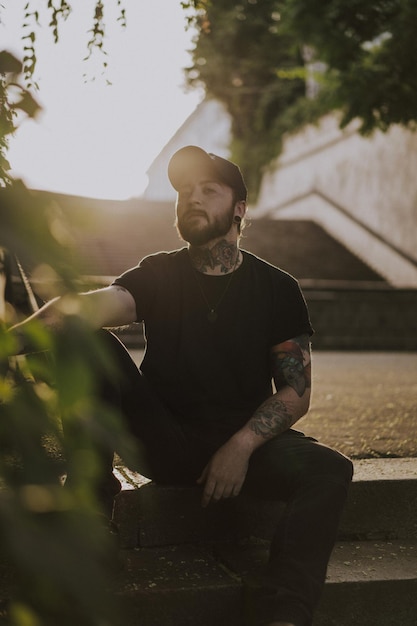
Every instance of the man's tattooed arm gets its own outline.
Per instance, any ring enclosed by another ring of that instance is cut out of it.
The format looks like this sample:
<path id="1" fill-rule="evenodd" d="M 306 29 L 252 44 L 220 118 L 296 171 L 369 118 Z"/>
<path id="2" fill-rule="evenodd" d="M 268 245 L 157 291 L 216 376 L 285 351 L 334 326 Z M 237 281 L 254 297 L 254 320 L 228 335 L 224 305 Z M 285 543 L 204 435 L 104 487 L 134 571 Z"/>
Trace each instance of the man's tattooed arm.
<path id="1" fill-rule="evenodd" d="M 306 390 L 311 388 L 311 358 L 309 337 L 305 334 L 277 345 L 272 350 L 272 373 L 277 391 L 286 386 L 292 387 L 296 392 L 299 397 L 302 397 Z"/>
<path id="2" fill-rule="evenodd" d="M 309 339 L 307 335 L 303 335 L 274 346 L 271 355 L 272 373 L 276 389 L 276 393 L 265 401 L 257 410 L 247 425 L 256 434 L 265 439 L 269 439 L 285 431 L 304 415 L 308 409 L 310 396 L 311 382 L 311 359 Z"/>
<path id="3" fill-rule="evenodd" d="M 281 400 L 274 395 L 260 406 L 249 422 L 250 428 L 258 435 L 266 439 L 272 438 L 288 429 L 292 424 L 292 416 L 288 408 L 287 403 Z"/>

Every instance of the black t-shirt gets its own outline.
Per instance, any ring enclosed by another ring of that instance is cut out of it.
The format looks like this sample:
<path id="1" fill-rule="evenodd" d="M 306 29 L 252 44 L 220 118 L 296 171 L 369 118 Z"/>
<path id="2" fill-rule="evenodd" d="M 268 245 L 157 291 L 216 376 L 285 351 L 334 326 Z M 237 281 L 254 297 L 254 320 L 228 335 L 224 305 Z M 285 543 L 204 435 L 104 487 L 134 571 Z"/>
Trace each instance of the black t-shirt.
<path id="1" fill-rule="evenodd" d="M 127 288 L 136 301 L 137 321 L 143 321 L 146 341 L 146 349 L 141 370 L 164 403 L 181 422 L 191 427 L 209 425 L 233 431 L 243 426 L 257 408 L 272 392 L 270 361 L 270 349 L 276 344 L 304 333 L 312 334 L 307 308 L 297 282 L 292 276 L 243 250 L 243 262 L 233 275 L 213 276 L 198 273 L 191 264 L 187 248 L 170 252 L 163 252 L 144 258 L 138 266 L 126 272 L 113 283 Z M 216 322 L 209 322 L 207 315 L 211 307 L 218 309 Z"/>

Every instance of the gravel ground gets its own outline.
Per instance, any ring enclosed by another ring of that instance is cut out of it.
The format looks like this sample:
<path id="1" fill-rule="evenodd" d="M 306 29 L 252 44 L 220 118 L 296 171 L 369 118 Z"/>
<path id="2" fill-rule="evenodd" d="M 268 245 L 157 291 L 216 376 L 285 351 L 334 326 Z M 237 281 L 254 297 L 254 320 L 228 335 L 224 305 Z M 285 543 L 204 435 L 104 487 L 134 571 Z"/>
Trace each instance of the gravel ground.
<path id="1" fill-rule="evenodd" d="M 354 458 L 389 457 L 417 457 L 417 353 L 342 352 L 318 352 L 313 355 L 313 392 L 310 412 L 299 422 L 300 430 Z"/>
<path id="2" fill-rule="evenodd" d="M 352 458 L 397 457 L 417 457 L 417 353 L 347 352 L 335 352 L 317 351 L 313 356 L 313 392 L 310 412 L 297 424 L 299 429 L 326 444 L 335 447 Z M 135 351 L 131 354 L 139 365 L 142 356 L 141 351 Z"/>

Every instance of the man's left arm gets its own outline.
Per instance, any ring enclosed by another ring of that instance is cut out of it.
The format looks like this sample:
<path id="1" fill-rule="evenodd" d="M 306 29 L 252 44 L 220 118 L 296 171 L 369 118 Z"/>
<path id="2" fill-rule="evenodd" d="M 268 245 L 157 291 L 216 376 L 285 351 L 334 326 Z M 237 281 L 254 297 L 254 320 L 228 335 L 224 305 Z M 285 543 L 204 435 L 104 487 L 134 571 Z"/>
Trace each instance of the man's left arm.
<path id="1" fill-rule="evenodd" d="M 208 502 L 239 495 L 246 476 L 250 457 L 255 450 L 269 440 L 286 431 L 306 413 L 309 407 L 311 391 L 311 356 L 309 338 L 307 333 L 273 346 L 271 353 L 272 375 L 275 383 L 276 393 L 263 402 L 245 426 L 233 435 L 214 455 L 198 480 L 199 484 L 204 484 L 203 506 L 207 506 Z"/>

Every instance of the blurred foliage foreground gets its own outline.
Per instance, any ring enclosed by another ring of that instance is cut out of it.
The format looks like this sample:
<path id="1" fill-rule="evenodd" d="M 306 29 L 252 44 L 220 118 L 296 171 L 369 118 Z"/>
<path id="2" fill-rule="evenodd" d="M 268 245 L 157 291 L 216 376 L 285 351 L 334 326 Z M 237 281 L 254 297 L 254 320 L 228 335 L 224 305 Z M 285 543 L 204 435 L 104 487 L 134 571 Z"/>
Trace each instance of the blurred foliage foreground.
<path id="1" fill-rule="evenodd" d="M 77 269 L 70 238 L 58 206 L 48 205 L 19 181 L 10 181 L 0 189 L 0 248 L 21 262 L 41 284 L 51 287 L 42 294 L 43 299 L 61 294 L 64 323 L 60 333 L 51 333 L 35 319 L 25 326 L 25 345 L 31 345 L 30 355 L 13 357 L 18 350 L 15 338 L 7 329 L 21 318 L 11 302 L 5 302 L 0 330 L 0 623 L 16 626 L 105 626 L 117 623 L 118 610 L 111 592 L 111 575 L 117 559 L 114 538 L 100 513 L 100 504 L 95 497 L 95 490 L 101 475 L 100 456 L 97 451 L 108 452 L 114 448 L 132 468 L 134 456 L 118 415 L 108 407 L 100 405 L 96 397 L 97 375 L 114 376 L 111 363 L 97 337 L 77 315 Z M 70 471 L 71 484 L 62 485 L 62 471 Z M 6 290 L 7 277 L 2 272 L 1 297 Z M 50 449 L 60 450 L 60 466 Z"/>
<path id="2" fill-rule="evenodd" d="M 24 78 L 33 73 L 36 58 L 33 46 L 27 44 L 25 65 L 8 51 L 0 51 L 0 624 L 15 626 L 111 626 L 121 621 L 111 592 L 111 576 L 117 561 L 116 545 L 96 496 L 102 473 L 100 460 L 115 449 L 132 468 L 134 455 L 129 438 L 122 428 L 120 416 L 98 401 L 97 389 L 104 376 L 114 378 L 111 362 L 96 334 L 77 315 L 77 293 L 80 283 L 71 235 L 57 205 L 28 190 L 22 182 L 13 179 L 7 158 L 8 140 L 23 119 L 36 116 L 40 108 Z M 16 339 L 8 329 L 28 314 L 16 307 L 10 269 L 11 263 L 30 274 L 31 281 L 44 289 L 37 289 L 38 300 L 29 298 L 34 311 L 38 302 L 61 294 L 62 327 L 58 333 L 52 333 L 34 319 L 24 326 L 24 344 L 31 347 L 28 355 L 13 356 L 20 350 Z M 63 485 L 64 472 L 72 477 Z M 25 18 L 33 17 L 27 5 Z M 55 10 L 51 2 L 47 8 Z"/>

